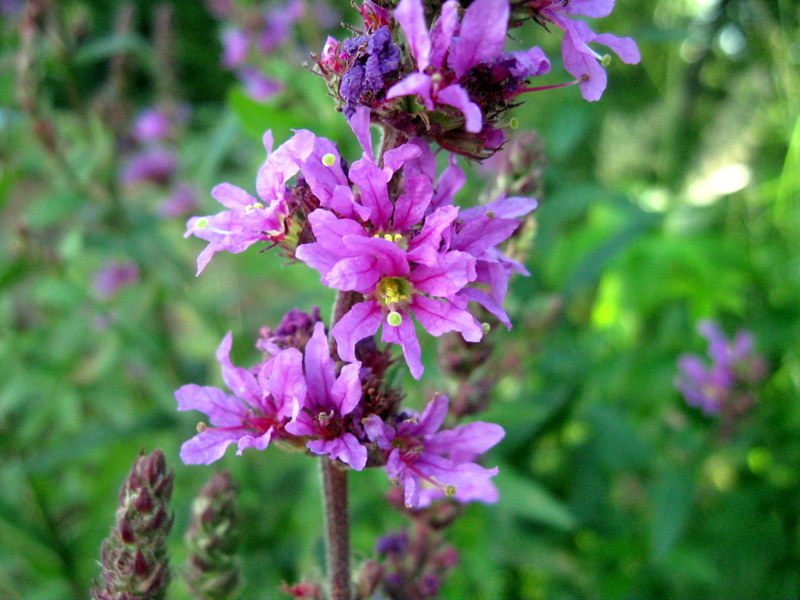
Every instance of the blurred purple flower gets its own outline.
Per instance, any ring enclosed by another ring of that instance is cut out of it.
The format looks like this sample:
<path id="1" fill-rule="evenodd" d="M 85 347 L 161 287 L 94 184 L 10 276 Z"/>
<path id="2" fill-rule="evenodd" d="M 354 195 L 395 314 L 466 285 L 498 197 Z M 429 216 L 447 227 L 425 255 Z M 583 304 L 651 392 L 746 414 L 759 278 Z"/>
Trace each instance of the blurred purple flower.
<path id="1" fill-rule="evenodd" d="M 751 389 L 752 385 L 760 381 L 766 375 L 766 364 L 763 358 L 754 352 L 752 336 L 748 331 L 739 331 L 732 342 L 726 338 L 717 324 L 708 320 L 698 322 L 698 332 L 709 342 L 708 353 L 712 363 L 707 367 L 702 358 L 694 354 L 682 354 L 678 360 L 679 373 L 674 383 L 689 405 L 699 408 L 708 415 L 718 415 L 737 416 L 748 409 L 755 400 Z"/>
<path id="2" fill-rule="evenodd" d="M 305 12 L 305 6 L 303 0 L 289 0 L 285 5 L 274 8 L 265 13 L 264 18 L 265 24 L 264 29 L 259 40 L 259 46 L 264 55 L 273 51 L 285 42 L 289 36 L 293 24 L 302 18 Z"/>
<path id="3" fill-rule="evenodd" d="M 247 34 L 239 28 L 231 28 L 224 31 L 221 37 L 223 49 L 222 64 L 228 68 L 233 68 L 241 65 L 246 61 L 248 50 L 249 42 Z"/>
<path id="4" fill-rule="evenodd" d="M 155 141 L 168 137 L 171 133 L 173 124 L 171 119 L 167 112 L 162 109 L 154 108 L 148 108 L 139 113 L 133 124 L 132 130 L 132 134 L 135 140 L 140 143 Z"/>
<path id="5" fill-rule="evenodd" d="M 243 67 L 237 71 L 237 75 L 248 97 L 258 102 L 264 102 L 279 93 L 283 90 L 283 85 L 279 80 L 268 78 L 258 69 L 251 67 Z"/>
<path id="6" fill-rule="evenodd" d="M 167 199 L 162 202 L 157 210 L 157 214 L 162 218 L 169 219 L 179 217 L 184 217 L 197 209 L 198 204 L 197 197 L 197 193 L 194 187 L 187 183 L 179 183 L 173 190 Z"/>
<path id="7" fill-rule="evenodd" d="M 144 182 L 165 183 L 170 179 L 177 168 L 178 162 L 175 152 L 159 147 L 153 147 L 132 155 L 124 166 L 120 175 L 120 180 L 123 184 L 132 185 Z"/>
<path id="8" fill-rule="evenodd" d="M 111 299 L 123 288 L 136 282 L 139 280 L 139 269 L 137 265 L 130 261 L 123 261 L 111 260 L 93 275 L 93 286 L 100 299 L 106 301 Z"/>

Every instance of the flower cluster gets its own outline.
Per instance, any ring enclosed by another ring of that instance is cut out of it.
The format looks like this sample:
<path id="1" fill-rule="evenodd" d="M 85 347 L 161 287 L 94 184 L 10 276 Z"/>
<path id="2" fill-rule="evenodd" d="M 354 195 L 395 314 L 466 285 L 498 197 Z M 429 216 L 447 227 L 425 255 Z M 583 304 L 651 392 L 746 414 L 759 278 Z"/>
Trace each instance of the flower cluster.
<path id="1" fill-rule="evenodd" d="M 676 386 L 683 395 L 689 405 L 699 408 L 708 415 L 719 415 L 731 418 L 741 416 L 754 404 L 755 398 L 752 387 L 766 375 L 766 364 L 763 358 L 754 351 L 752 334 L 740 330 L 730 342 L 722 332 L 717 324 L 711 321 L 701 321 L 698 325 L 698 332 L 709 342 L 708 353 L 712 363 L 707 367 L 700 356 L 693 354 L 682 354 L 678 360 L 679 375 L 676 379 Z"/>
<path id="2" fill-rule="evenodd" d="M 390 479 L 399 482 L 405 489 L 406 505 L 414 507 L 426 506 L 437 497 L 452 496 L 461 501 L 494 501 L 498 494 L 489 479 L 498 471 L 479 466 L 474 461 L 477 456 L 496 444 L 504 435 L 499 425 L 477 422 L 439 432 L 447 414 L 448 398 L 441 396 L 432 401 L 420 416 L 410 411 L 397 412 L 394 404 L 379 406 L 362 398 L 372 392 L 366 384 L 373 369 L 359 361 L 344 365 L 337 376 L 335 362 L 331 356 L 323 324 L 307 315 L 302 320 L 294 310 L 278 329 L 286 332 L 292 322 L 304 321 L 300 329 L 308 332 L 308 325 L 313 322 L 312 332 L 301 349 L 293 346 L 281 348 L 271 340 L 265 343 L 270 349 L 265 360 L 251 369 L 236 367 L 230 360 L 231 334 L 225 336 L 217 352 L 224 381 L 232 394 L 211 386 L 185 385 L 176 392 L 179 410 L 198 410 L 208 415 L 210 424 L 199 424 L 197 435 L 182 445 L 180 458 L 188 464 L 209 464 L 221 458 L 230 444 L 237 444 L 237 454 L 248 448 L 264 449 L 273 441 L 279 440 L 340 461 L 359 471 L 370 465 L 384 465 Z"/>
<path id="3" fill-rule="evenodd" d="M 403 134 L 406 138 L 425 137 L 454 152 L 475 158 L 487 158 L 502 146 L 506 136 L 500 127 L 502 119 L 521 93 L 579 84 L 585 100 L 599 100 L 607 84 L 606 67 L 611 57 L 598 55 L 588 44 L 597 43 L 610 47 L 625 63 L 639 63 L 639 52 L 633 40 L 606 34 L 596 34 L 583 22 L 570 19 L 564 15 L 607 16 L 613 7 L 613 0 L 554 1 L 532 0 L 511 3 L 507 0 L 476 0 L 463 10 L 457 0 L 446 0 L 428 26 L 426 11 L 430 6 L 421 0 L 400 0 L 392 14 L 367 0 L 362 11 L 365 32 L 342 42 L 329 38 L 321 55 L 316 60 L 317 69 L 347 117 L 351 117 L 357 106 L 366 106 L 382 121 Z M 552 24 L 565 32 L 562 50 L 564 65 L 575 80 L 532 88 L 529 81 L 550 72 L 550 62 L 540 47 L 533 47 L 526 50 L 504 51 L 509 24 L 518 25 L 526 18 Z M 397 24 L 395 39 L 391 34 L 392 20 Z"/>

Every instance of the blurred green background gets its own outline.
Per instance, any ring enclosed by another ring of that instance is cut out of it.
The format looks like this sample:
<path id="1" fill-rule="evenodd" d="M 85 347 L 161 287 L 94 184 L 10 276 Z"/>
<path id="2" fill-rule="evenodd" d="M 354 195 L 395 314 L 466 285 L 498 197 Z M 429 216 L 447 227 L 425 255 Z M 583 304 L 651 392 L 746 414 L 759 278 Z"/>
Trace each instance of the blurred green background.
<path id="1" fill-rule="evenodd" d="M 493 333 L 498 350 L 491 369 L 500 374 L 484 419 L 502 424 L 508 434 L 486 461 L 500 466 L 498 505 L 471 505 L 448 533 L 462 560 L 442 591 L 444 598 L 787 598 L 800 596 L 800 129 L 800 9 L 794 0 L 618 0 L 614 15 L 591 24 L 596 30 L 636 38 L 643 55 L 641 65 L 610 64 L 608 89 L 600 103 L 584 103 L 575 87 L 533 94 L 515 112 L 521 130 L 538 130 L 547 162 L 527 265 L 533 276 L 514 279 L 508 305 L 515 329 Z M 184 218 L 161 218 L 155 211 L 168 192 L 161 185 L 120 186 L 117 180 L 133 115 L 158 102 L 186 103 L 192 111 L 174 146 L 179 156 L 178 177 L 198 189 L 200 215 L 220 210 L 207 191 L 224 180 L 254 191 L 255 173 L 265 157 L 260 134 L 271 127 L 279 144 L 297 126 L 336 140 L 350 159 L 357 156 L 351 133 L 325 93 L 324 83 L 298 65 L 325 40 L 319 27 L 297 28 L 294 46 L 264 60 L 267 71 L 286 78 L 286 90 L 263 105 L 250 99 L 220 61 L 220 22 L 198 2 L 49 1 L 36 33 L 27 36 L 19 3 L 3 2 L 0 79 L 0 598 L 84 598 L 98 572 L 99 547 L 113 521 L 117 490 L 139 450 L 163 449 L 176 473 L 173 566 L 179 572 L 190 500 L 214 469 L 230 468 L 241 489 L 243 598 L 276 598 L 281 581 L 294 582 L 323 563 L 317 462 L 275 450 L 228 455 L 212 467 L 183 466 L 177 454 L 201 415 L 176 413 L 173 391 L 185 383 L 221 385 L 213 351 L 226 331 L 234 332 L 234 363 L 252 366 L 257 328 L 275 324 L 288 308 L 320 306 L 327 319 L 333 296 L 304 265 L 288 265 L 274 253 L 218 254 L 201 277 L 194 278 L 194 260 L 204 243 L 182 238 Z M 748 328 L 770 366 L 753 410 L 730 432 L 686 404 L 673 387 L 678 354 L 706 349 L 694 326 L 699 318 L 715 318 L 729 334 Z M 388 484 L 382 471 L 351 476 L 354 563 L 369 557 L 376 537 L 405 524 L 383 501 Z M 92 286 L 94 274 L 110 259 L 136 262 L 140 279 L 107 299 Z M 559 37 L 530 24 L 514 33 L 515 43 L 544 46 L 553 62 L 550 84 L 566 80 L 558 59 Z M 420 385 L 407 387 L 411 405 L 450 385 L 436 373 L 431 344 L 427 346 L 430 368 Z M 456 200 L 468 204 L 484 184 L 477 174 Z M 172 6 L 171 27 L 158 29 L 163 6 Z M 169 597 L 190 597 L 178 577 Z M 127 83 L 114 81 L 115 67 Z"/>

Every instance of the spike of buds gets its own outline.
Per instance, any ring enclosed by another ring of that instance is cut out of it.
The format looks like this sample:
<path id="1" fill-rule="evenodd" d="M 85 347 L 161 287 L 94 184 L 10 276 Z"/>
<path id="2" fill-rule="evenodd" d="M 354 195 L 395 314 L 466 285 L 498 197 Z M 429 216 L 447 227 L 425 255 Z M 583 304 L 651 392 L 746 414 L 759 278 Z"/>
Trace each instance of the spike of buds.
<path id="1" fill-rule="evenodd" d="M 191 522 L 185 537 L 188 553 L 184 577 L 188 587 L 195 598 L 206 600 L 222 600 L 231 596 L 239 582 L 239 570 L 235 554 L 238 540 L 235 529 L 237 517 L 235 508 L 236 488 L 227 470 L 215 474 L 203 488 L 193 502 Z"/>
<path id="2" fill-rule="evenodd" d="M 102 577 L 93 583 L 91 593 L 93 600 L 129 600 L 133 599 L 156 600 L 164 598 L 170 579 L 169 560 L 166 542 L 173 523 L 173 518 L 168 511 L 168 504 L 171 497 L 174 473 L 168 469 L 162 450 L 156 450 L 146 456 L 142 452 L 136 459 L 128 476 L 120 489 L 116 522 L 101 548 Z"/>

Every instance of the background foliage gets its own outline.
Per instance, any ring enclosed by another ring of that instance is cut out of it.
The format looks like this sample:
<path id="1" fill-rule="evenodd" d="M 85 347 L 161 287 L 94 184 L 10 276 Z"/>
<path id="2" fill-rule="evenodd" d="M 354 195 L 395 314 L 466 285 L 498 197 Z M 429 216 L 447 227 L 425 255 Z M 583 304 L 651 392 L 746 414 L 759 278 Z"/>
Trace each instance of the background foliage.
<path id="1" fill-rule="evenodd" d="M 462 562 L 441 595 L 448 598 L 663 597 L 797 597 L 800 589 L 800 303 L 800 8 L 790 0 L 619 0 L 614 14 L 597 28 L 636 38 L 644 57 L 639 67 L 611 66 L 609 89 L 600 103 L 585 103 L 574 88 L 534 94 L 515 112 L 521 128 L 540 132 L 547 164 L 528 265 L 533 277 L 514 279 L 511 309 L 515 330 L 495 333 L 498 350 L 492 368 L 500 372 L 485 419 L 503 424 L 508 436 L 489 458 L 500 466 L 500 504 L 471 506 L 450 532 Z M 197 416 L 176 413 L 173 391 L 186 382 L 220 384 L 213 351 L 226 330 L 233 329 L 237 364 L 253 364 L 255 332 L 290 308 L 319 305 L 327 319 L 333 297 L 303 265 L 287 266 L 274 254 L 219 255 L 199 279 L 192 277 L 201 242 L 182 239 L 183 220 L 158 218 L 153 210 L 165 193 L 155 186 L 119 189 L 120 137 L 99 115 L 96 102 L 109 88 L 109 63 L 116 56 L 127 55 L 132 84 L 117 99 L 130 115 L 171 93 L 192 106 L 191 117 L 179 146 L 181 177 L 201 191 L 199 215 L 218 210 L 206 191 L 222 180 L 251 189 L 263 152 L 260 133 L 271 127 L 280 143 L 295 126 L 344 142 L 344 155 L 356 156 L 346 125 L 324 93 L 324 84 L 284 55 L 266 65 L 274 74 L 289 74 L 286 91 L 266 104 L 253 103 L 219 64 L 218 23 L 196 3 L 173 2 L 175 79 L 165 80 L 152 38 L 154 2 L 139 0 L 133 29 L 123 35 L 113 27 L 122 3 L 71 0 L 54 3 L 47 25 L 59 34 L 39 37 L 27 51 L 36 85 L 35 111 L 25 110 L 25 87 L 16 74 L 27 50 L 12 7 L 3 18 L 0 79 L 0 445 L 0 598 L 85 598 L 115 508 L 116 491 L 139 449 L 163 448 L 176 471 L 174 564 L 179 569 L 190 500 L 213 469 L 180 465 L 177 448 L 192 435 Z M 241 489 L 243 597 L 276 598 L 281 581 L 294 581 L 323 563 L 317 465 L 301 456 L 272 451 L 225 457 L 215 468 L 230 468 Z M 771 367 L 754 408 L 731 433 L 684 404 L 673 385 L 677 355 L 706 347 L 694 328 L 698 318 L 717 318 L 727 332 L 749 328 Z M 355 560 L 369 556 L 375 537 L 404 523 L 382 500 L 388 483 L 381 472 L 365 472 L 352 479 Z M 106 301 L 92 287 L 93 274 L 110 258 L 133 260 L 141 279 Z M 558 56 L 556 39 L 530 27 L 518 34 Z M 448 384 L 433 377 L 408 392 L 411 404 Z M 323 38 L 303 31 L 309 49 L 319 50 Z M 59 148 L 48 152 L 46 127 L 51 127 Z M 170 596 L 189 597 L 178 580 Z M 460 196 L 479 195 L 479 182 Z"/>

